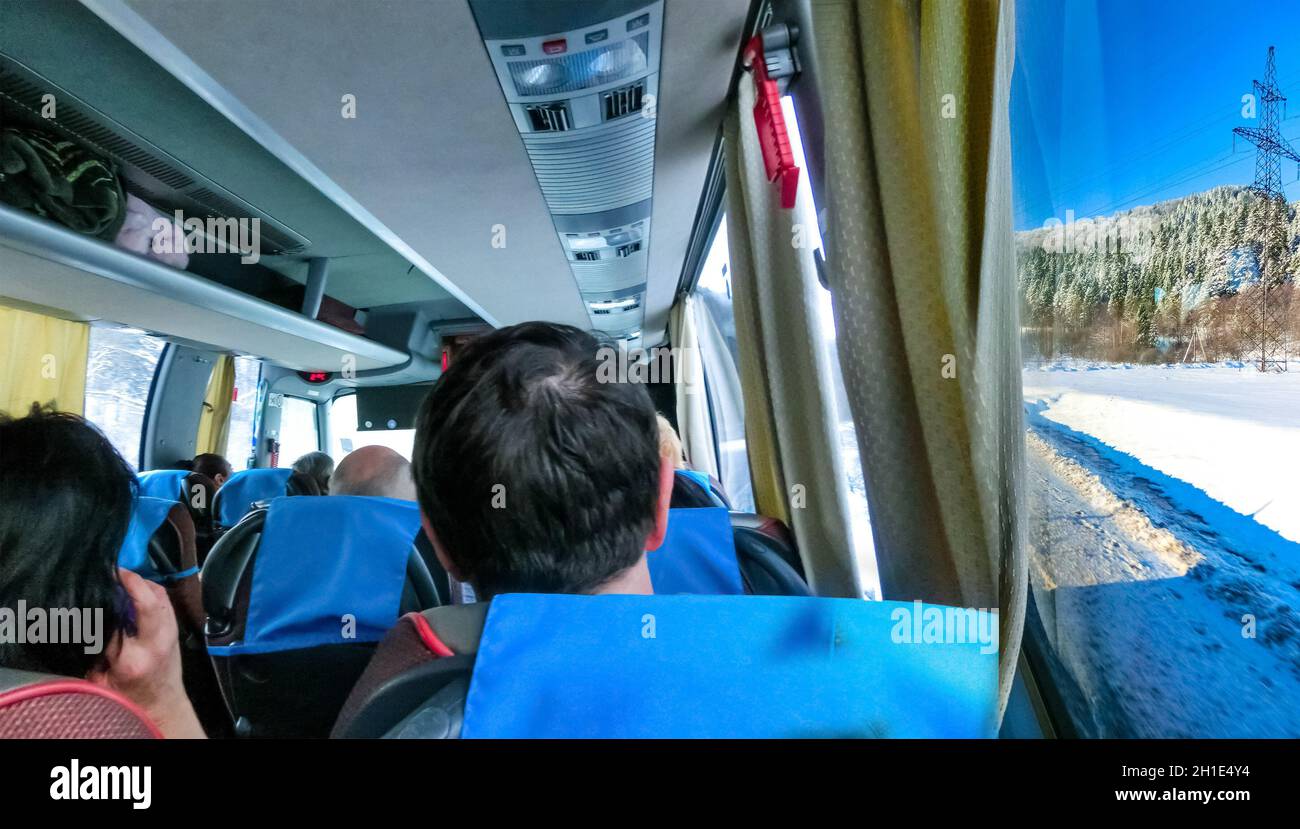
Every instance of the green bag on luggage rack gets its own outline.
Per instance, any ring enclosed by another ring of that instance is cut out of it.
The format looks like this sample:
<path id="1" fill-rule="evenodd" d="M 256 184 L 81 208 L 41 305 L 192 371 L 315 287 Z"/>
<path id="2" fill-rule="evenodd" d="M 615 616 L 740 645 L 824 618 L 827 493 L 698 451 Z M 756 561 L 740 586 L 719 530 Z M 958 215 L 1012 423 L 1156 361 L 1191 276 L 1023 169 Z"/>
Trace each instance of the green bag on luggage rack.
<path id="1" fill-rule="evenodd" d="M 126 217 L 126 197 L 112 161 L 98 156 L 76 143 L 47 132 L 21 127 L 6 127 L 0 131 L 0 201 L 55 221 L 73 230 L 110 242 L 115 239 Z"/>

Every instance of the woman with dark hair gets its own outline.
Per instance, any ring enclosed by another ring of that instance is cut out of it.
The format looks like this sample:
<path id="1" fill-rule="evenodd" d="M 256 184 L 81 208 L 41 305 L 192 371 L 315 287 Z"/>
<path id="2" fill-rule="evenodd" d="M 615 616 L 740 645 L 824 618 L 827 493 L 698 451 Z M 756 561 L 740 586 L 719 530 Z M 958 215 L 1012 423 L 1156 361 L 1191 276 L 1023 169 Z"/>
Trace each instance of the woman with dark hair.
<path id="1" fill-rule="evenodd" d="M 28 416 L 16 419 L 0 411 L 0 613 L 8 609 L 11 620 L 27 624 L 16 616 L 19 607 L 48 611 L 77 611 L 94 621 L 92 630 L 83 630 L 82 642 L 33 642 L 22 637 L 0 637 L 0 666 L 84 678 L 118 691 L 144 709 L 166 737 L 205 736 L 183 687 L 177 622 L 165 589 L 117 566 L 118 556 L 132 518 L 138 486 L 135 474 L 100 431 L 80 417 L 33 405 Z"/>
<path id="2" fill-rule="evenodd" d="M 330 482 L 334 469 L 334 460 L 327 454 L 318 450 L 304 454 L 293 462 L 292 468 L 294 472 L 311 478 L 319 491 L 315 494 L 328 495 Z"/>

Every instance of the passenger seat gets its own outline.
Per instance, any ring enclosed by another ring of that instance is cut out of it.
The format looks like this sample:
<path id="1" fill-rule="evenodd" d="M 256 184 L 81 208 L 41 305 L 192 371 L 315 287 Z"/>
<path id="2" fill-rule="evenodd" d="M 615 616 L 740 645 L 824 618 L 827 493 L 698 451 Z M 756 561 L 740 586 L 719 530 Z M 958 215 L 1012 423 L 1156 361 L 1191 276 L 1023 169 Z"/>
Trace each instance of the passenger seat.
<path id="1" fill-rule="evenodd" d="M 310 477 L 287 468 L 255 468 L 234 473 L 217 492 L 214 501 L 214 514 L 218 535 L 234 526 L 258 504 L 281 496 L 310 495 L 321 496 L 319 488 Z"/>
<path id="2" fill-rule="evenodd" d="M 422 535 L 418 507 L 412 502 L 357 496 L 330 496 L 315 498 L 278 498 L 254 510 L 218 541 L 203 568 L 202 584 L 208 648 L 238 737 L 326 737 L 344 701 L 372 656 L 376 645 L 402 614 L 438 606 L 447 592 L 445 571 L 421 554 L 417 540 Z"/>
<path id="3" fill-rule="evenodd" d="M 214 737 L 231 735 L 231 721 L 225 709 L 212 664 L 209 660 L 203 635 L 204 618 L 197 557 L 196 536 L 190 511 L 178 502 L 140 496 L 119 556 L 118 565 L 163 586 L 167 592 L 177 616 L 184 684 L 206 733 Z"/>
<path id="4" fill-rule="evenodd" d="M 160 739 L 163 735 L 141 710 L 120 694 L 85 680 L 0 667 L 0 740 L 11 739 Z"/>

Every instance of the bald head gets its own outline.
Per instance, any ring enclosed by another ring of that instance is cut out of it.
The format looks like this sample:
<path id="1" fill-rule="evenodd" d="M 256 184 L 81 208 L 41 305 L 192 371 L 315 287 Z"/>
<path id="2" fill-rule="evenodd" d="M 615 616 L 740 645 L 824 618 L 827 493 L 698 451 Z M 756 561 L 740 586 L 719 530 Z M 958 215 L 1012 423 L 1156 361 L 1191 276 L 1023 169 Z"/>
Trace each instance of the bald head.
<path id="1" fill-rule="evenodd" d="M 416 500 L 416 492 L 411 472 L 411 464 L 399 454 L 390 448 L 376 445 L 358 448 L 346 456 L 335 469 L 330 485 L 330 494 L 338 495 L 380 496 L 412 501 Z"/>

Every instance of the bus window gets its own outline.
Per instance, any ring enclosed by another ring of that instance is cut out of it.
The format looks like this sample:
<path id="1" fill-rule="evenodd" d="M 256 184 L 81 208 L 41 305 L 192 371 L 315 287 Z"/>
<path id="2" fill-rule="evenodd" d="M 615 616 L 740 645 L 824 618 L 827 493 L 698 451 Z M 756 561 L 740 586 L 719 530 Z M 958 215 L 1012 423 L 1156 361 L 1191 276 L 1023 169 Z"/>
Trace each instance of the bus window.
<path id="1" fill-rule="evenodd" d="M 412 458 L 415 429 L 401 429 L 378 431 L 358 430 L 356 395 L 351 392 L 333 399 L 329 407 L 329 429 L 331 444 L 328 451 L 336 463 L 353 450 L 364 446 L 381 445 L 393 449 L 409 460 Z"/>
<path id="2" fill-rule="evenodd" d="M 254 423 L 258 385 L 261 374 L 261 362 L 255 359 L 244 357 L 235 357 L 235 388 L 229 416 L 229 433 L 225 455 L 235 472 L 249 467 L 253 451 Z"/>
<path id="3" fill-rule="evenodd" d="M 1294 356 L 1288 373 L 1286 344 L 1300 333 L 1284 313 L 1293 286 L 1297 183 L 1262 179 L 1248 138 L 1261 133 L 1280 104 L 1261 95 L 1257 112 L 1242 110 L 1243 92 L 1274 74 L 1282 96 L 1299 93 L 1300 51 L 1295 45 L 1214 47 L 1232 40 L 1197 15 L 1171 16 L 1157 4 L 1091 8 L 1020 2 L 1017 8 L 1016 66 L 1010 102 L 1027 467 L 1026 496 L 1030 583 L 1038 613 L 1044 677 L 1080 736 L 1109 738 L 1268 737 L 1300 734 L 1300 679 L 1295 590 L 1300 584 L 1300 490 L 1293 481 L 1300 450 Z M 1162 99 L 1160 117 L 1129 118 Z"/>
<path id="4" fill-rule="evenodd" d="M 145 412 L 155 371 L 164 344 L 161 340 L 134 329 L 124 328 L 92 327 L 90 331 L 85 393 L 85 417 L 99 427 L 133 468 L 139 465 L 140 444 Z"/>
<path id="5" fill-rule="evenodd" d="M 287 467 L 304 454 L 319 450 L 319 445 L 316 403 L 304 399 L 285 395 L 282 399 L 282 407 L 279 431 L 279 466 Z"/>

